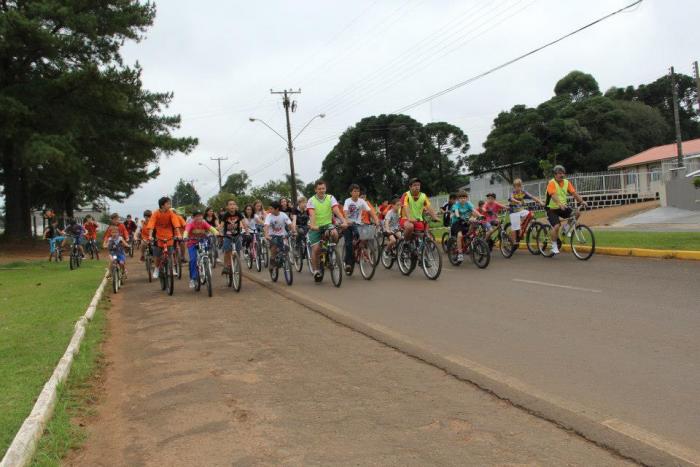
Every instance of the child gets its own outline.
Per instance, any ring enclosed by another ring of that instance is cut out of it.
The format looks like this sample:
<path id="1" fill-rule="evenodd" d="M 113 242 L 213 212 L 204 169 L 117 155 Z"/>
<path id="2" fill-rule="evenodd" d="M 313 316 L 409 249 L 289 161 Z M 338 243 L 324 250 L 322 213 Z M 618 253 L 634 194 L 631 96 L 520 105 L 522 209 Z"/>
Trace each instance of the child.
<path id="1" fill-rule="evenodd" d="M 462 240 L 464 235 L 468 234 L 469 228 L 469 219 L 474 216 L 474 207 L 468 199 L 468 193 L 462 190 L 457 193 L 457 202 L 452 206 L 451 223 L 451 234 L 453 237 L 457 236 L 457 243 L 458 261 L 463 261 Z"/>
<path id="2" fill-rule="evenodd" d="M 197 210 L 192 213 L 192 220 L 185 225 L 185 231 L 183 237 L 186 241 L 189 254 L 189 274 L 190 278 L 189 285 L 190 288 L 195 288 L 196 282 L 199 278 L 198 268 L 197 267 L 198 251 L 197 247 L 200 240 L 207 238 L 207 234 L 211 234 L 215 235 L 219 233 L 216 228 L 204 220 L 203 213 Z"/>
<path id="3" fill-rule="evenodd" d="M 110 253 L 108 257 L 108 278 L 111 278 L 111 269 L 112 255 L 115 255 L 121 270 L 123 279 L 125 280 L 127 276 L 127 272 L 125 266 L 125 259 L 126 259 L 124 247 L 128 248 L 128 244 L 124 238 L 120 234 L 119 229 L 110 229 L 110 237 L 105 236 L 105 240 L 103 242 L 103 248 L 106 247 Z"/>
<path id="4" fill-rule="evenodd" d="M 519 235 L 521 228 L 522 221 L 527 218 L 528 219 L 524 222 L 525 226 L 531 217 L 530 211 L 524 208 L 525 200 L 531 199 L 543 206 L 543 202 L 523 189 L 522 179 L 515 179 L 513 182 L 513 191 L 509 200 L 511 229 L 511 237 L 513 242 L 514 248 L 518 249 L 519 243 Z"/>
<path id="5" fill-rule="evenodd" d="M 386 247 L 390 252 L 394 248 L 398 240 L 397 238 L 400 234 L 399 221 L 400 216 L 401 202 L 400 198 L 394 198 L 389 209 L 385 211 L 384 222 L 384 230 L 388 240 Z"/>
<path id="6" fill-rule="evenodd" d="M 286 213 L 280 211 L 281 205 L 276 201 L 271 203 L 271 211 L 266 217 L 264 223 L 265 237 L 268 241 L 270 245 L 270 259 L 269 266 L 271 270 L 275 267 L 275 263 L 278 249 L 284 248 L 284 239 L 287 234 L 286 228 L 290 227 L 293 232 L 296 228 Z"/>
<path id="7" fill-rule="evenodd" d="M 443 225 L 448 228 L 451 224 L 451 217 L 452 207 L 455 203 L 457 199 L 457 196 L 454 192 L 449 195 L 448 201 L 441 207 L 441 211 L 443 215 Z"/>
<path id="8" fill-rule="evenodd" d="M 78 245 L 79 251 L 83 259 L 85 255 L 82 244 L 83 237 L 85 233 L 83 226 L 74 219 L 70 219 L 68 227 L 65 230 L 65 239 L 62 246 L 67 247 L 67 242 L 70 237 L 74 243 Z"/>
<path id="9" fill-rule="evenodd" d="M 220 218 L 220 226 L 223 236 L 224 266 L 222 276 L 230 272 L 231 259 L 234 249 L 237 255 L 240 250 L 242 241 L 241 231 L 243 217 L 238 209 L 238 205 L 234 199 L 229 199 L 226 203 L 226 210 Z"/>
<path id="10" fill-rule="evenodd" d="M 486 202 L 484 208 L 487 225 L 492 226 L 487 229 L 487 241 L 490 248 L 493 244 L 491 237 L 499 224 L 499 213 L 507 208 L 502 204 L 497 202 L 495 193 L 488 193 Z"/>
<path id="11" fill-rule="evenodd" d="M 61 244 L 65 241 L 64 231 L 60 229 L 58 225 L 58 221 L 54 217 L 50 219 L 50 226 L 45 230 L 44 234 L 44 238 L 48 240 L 50 245 L 50 252 L 49 261 L 51 261 L 52 256 L 58 244 L 58 248 L 61 248 Z"/>
<path id="12" fill-rule="evenodd" d="M 85 231 L 85 236 L 86 240 L 91 241 L 96 241 L 97 237 L 97 233 L 98 225 L 97 223 L 91 215 L 86 215 L 84 222 L 83 227 Z"/>

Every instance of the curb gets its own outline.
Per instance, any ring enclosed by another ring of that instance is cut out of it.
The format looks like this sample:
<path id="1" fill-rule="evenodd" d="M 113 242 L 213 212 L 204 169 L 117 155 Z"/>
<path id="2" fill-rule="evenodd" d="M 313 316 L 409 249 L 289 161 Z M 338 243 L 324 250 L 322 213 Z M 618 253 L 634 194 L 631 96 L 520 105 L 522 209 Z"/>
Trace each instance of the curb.
<path id="1" fill-rule="evenodd" d="M 560 401 L 544 397 L 540 393 L 509 377 L 458 356 L 443 356 L 432 350 L 425 344 L 410 340 L 409 338 L 377 324 L 360 321 L 334 306 L 325 302 L 313 300 L 286 287 L 278 287 L 248 273 L 244 273 L 247 279 L 325 317 L 418 360 L 442 370 L 458 379 L 471 384 L 537 417 L 548 421 L 622 457 L 643 465 L 666 466 L 699 466 L 700 458 L 695 458 L 696 453 L 678 449 L 673 453 L 613 428 L 615 419 L 593 418 L 583 414 L 581 408 L 570 408 Z"/>
<path id="2" fill-rule="evenodd" d="M 84 315 L 79 318 L 74 327 L 75 331 L 64 354 L 59 361 L 51 376 L 44 386 L 36 401 L 32 410 L 21 426 L 0 463 L 0 467 L 23 467 L 31 462 L 36 450 L 38 442 L 42 435 L 46 425 L 52 415 L 56 402 L 58 385 L 64 382 L 70 371 L 74 357 L 78 352 L 86 331 L 86 326 L 93 318 L 98 304 L 101 298 L 107 281 L 106 272 L 94 295 Z"/>

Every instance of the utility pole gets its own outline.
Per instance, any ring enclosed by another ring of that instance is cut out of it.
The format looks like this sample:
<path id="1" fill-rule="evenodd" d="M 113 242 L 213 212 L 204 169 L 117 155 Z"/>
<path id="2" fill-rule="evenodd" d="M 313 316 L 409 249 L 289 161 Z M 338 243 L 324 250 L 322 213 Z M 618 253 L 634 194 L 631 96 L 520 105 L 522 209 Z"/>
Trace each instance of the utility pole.
<path id="1" fill-rule="evenodd" d="M 699 69 L 698 60 L 693 63 L 694 72 L 694 76 L 696 81 L 697 91 L 698 111 L 699 116 L 700 114 L 700 73 Z"/>
<path id="2" fill-rule="evenodd" d="M 292 107 L 292 103 L 290 100 L 289 95 L 294 94 L 301 94 L 301 88 L 297 91 L 290 90 L 276 91 L 270 90 L 271 94 L 283 94 L 283 105 L 285 110 L 287 131 L 287 140 L 290 165 L 291 191 L 291 206 L 297 206 L 297 192 L 295 170 L 293 156 L 293 142 L 291 134 L 290 115 L 290 107 Z M 293 106 L 292 112 L 296 109 Z"/>
<path id="3" fill-rule="evenodd" d="M 674 67 L 672 66 L 670 69 L 670 78 L 672 90 L 673 107 L 674 115 L 675 128 L 677 149 L 677 163 L 678 167 L 683 167 L 684 164 L 683 159 L 682 140 L 679 116 L 678 103 L 677 87 L 676 87 Z"/>
<path id="4" fill-rule="evenodd" d="M 218 167 L 218 177 L 219 191 L 223 190 L 222 189 L 222 180 L 221 165 L 221 161 L 228 160 L 228 157 L 220 157 L 216 158 L 212 157 L 213 158 L 209 158 L 213 161 L 217 161 Z"/>

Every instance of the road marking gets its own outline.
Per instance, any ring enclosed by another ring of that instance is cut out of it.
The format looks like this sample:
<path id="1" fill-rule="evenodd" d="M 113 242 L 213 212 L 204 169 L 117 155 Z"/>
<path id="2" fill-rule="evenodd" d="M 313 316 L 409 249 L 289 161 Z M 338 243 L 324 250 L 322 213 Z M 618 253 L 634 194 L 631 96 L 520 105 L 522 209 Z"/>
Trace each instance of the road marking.
<path id="1" fill-rule="evenodd" d="M 665 451 L 694 465 L 700 465 L 700 452 L 667 440 L 657 435 L 642 428 L 615 418 L 600 422 L 604 425 L 620 433 L 648 444 L 662 451 Z"/>
<path id="2" fill-rule="evenodd" d="M 596 293 L 602 293 L 602 290 L 598 289 L 592 289 L 573 286 L 536 281 L 530 280 L 520 279 L 514 278 L 513 281 L 515 282 L 546 286 L 551 287 L 567 289 L 572 290 L 582 291 Z"/>

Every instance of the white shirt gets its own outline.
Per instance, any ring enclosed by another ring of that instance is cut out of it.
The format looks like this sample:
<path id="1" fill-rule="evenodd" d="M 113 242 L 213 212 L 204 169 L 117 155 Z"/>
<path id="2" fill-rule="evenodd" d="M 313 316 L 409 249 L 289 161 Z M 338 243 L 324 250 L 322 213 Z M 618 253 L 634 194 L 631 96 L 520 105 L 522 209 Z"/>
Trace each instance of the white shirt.
<path id="1" fill-rule="evenodd" d="M 347 219 L 352 223 L 357 224 L 362 224 L 361 215 L 363 211 L 370 211 L 369 207 L 365 200 L 359 197 L 356 201 L 351 198 L 345 200 L 343 208 L 346 214 Z"/>
<path id="2" fill-rule="evenodd" d="M 266 216 L 264 223 L 265 226 L 270 226 L 268 231 L 270 236 L 286 236 L 286 226 L 292 224 L 292 222 L 288 216 L 285 213 L 281 212 L 277 215 L 270 213 Z"/>

